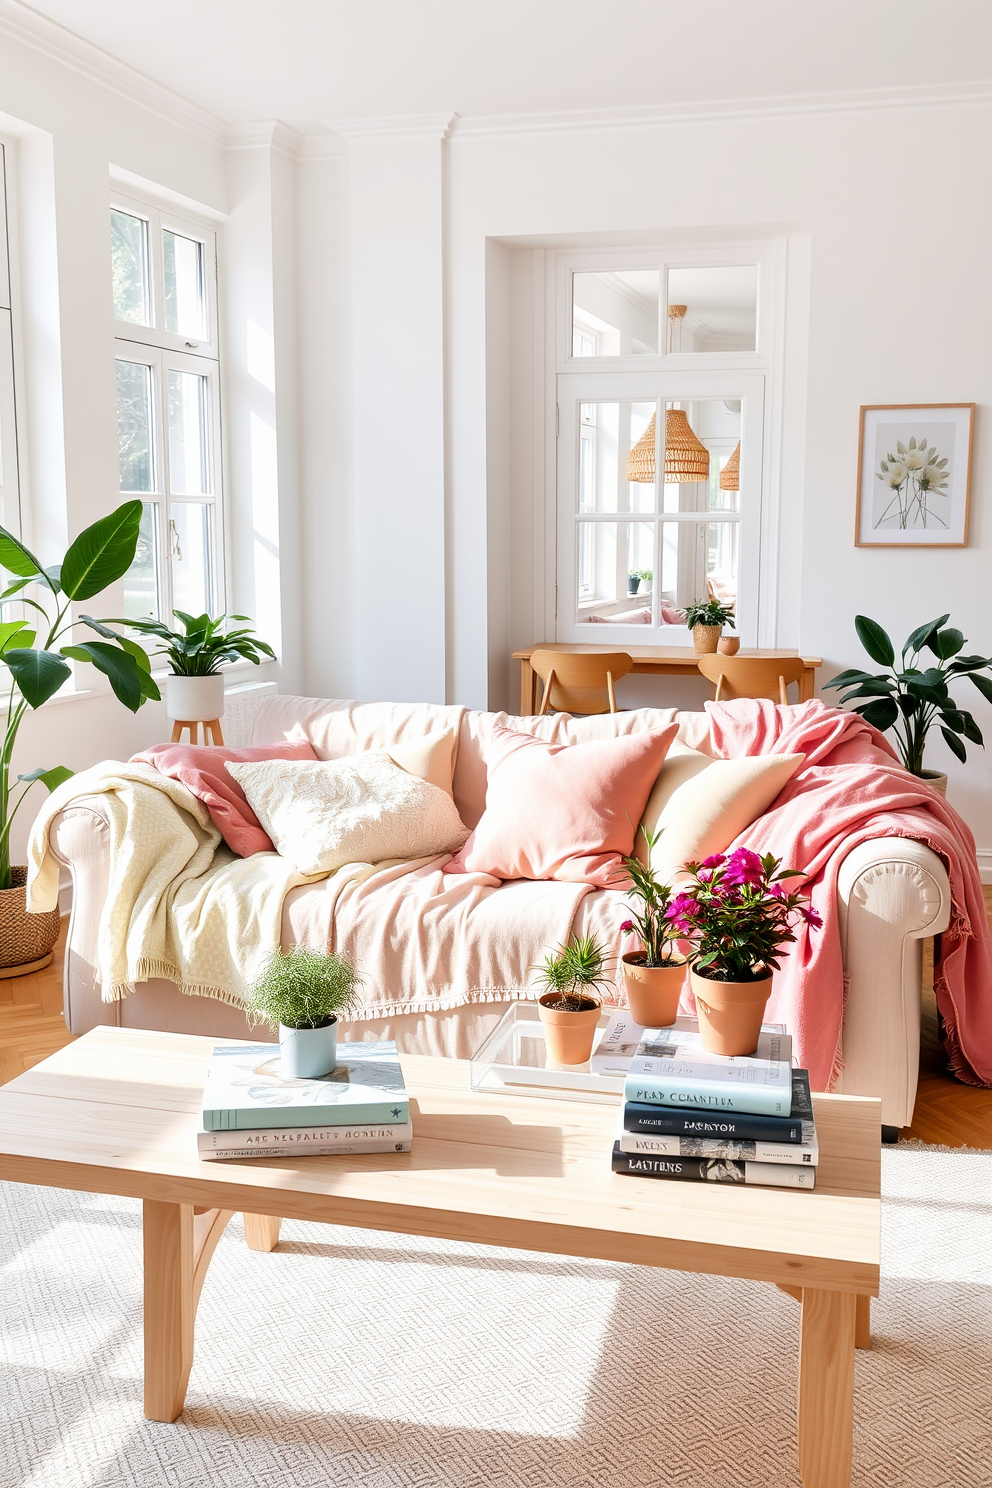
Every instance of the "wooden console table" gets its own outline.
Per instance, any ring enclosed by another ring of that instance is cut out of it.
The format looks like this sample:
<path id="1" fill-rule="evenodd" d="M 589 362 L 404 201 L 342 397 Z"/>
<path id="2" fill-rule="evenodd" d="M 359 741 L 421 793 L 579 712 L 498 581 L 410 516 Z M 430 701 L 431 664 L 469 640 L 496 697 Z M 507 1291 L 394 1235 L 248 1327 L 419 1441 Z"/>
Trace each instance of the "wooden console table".
<path id="1" fill-rule="evenodd" d="M 535 650 L 543 649 L 595 654 L 623 650 L 634 659 L 633 673 L 656 675 L 698 675 L 697 654 L 689 647 L 638 646 L 619 643 L 608 645 L 538 642 L 530 646 L 513 652 L 512 657 L 521 661 L 520 716 L 534 716 L 539 708 L 539 681 L 530 663 L 530 657 Z M 802 656 L 805 670 L 799 682 L 799 701 L 808 701 L 814 696 L 815 670 L 822 665 L 822 659 L 814 656 Z M 772 659 L 794 658 L 799 654 L 796 650 L 742 649 L 737 654 L 741 657 Z"/>

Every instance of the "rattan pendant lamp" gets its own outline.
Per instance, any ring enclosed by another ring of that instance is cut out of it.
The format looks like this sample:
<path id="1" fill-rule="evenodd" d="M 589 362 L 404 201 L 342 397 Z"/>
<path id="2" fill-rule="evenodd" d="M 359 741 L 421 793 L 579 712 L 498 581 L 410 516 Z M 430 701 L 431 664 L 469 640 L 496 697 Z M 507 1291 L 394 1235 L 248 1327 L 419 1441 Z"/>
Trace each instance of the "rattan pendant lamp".
<path id="1" fill-rule="evenodd" d="M 709 480 L 710 453 L 690 428 L 685 410 L 669 408 L 666 412 L 666 429 L 664 475 L 666 483 L 698 483 Z M 626 476 L 629 482 L 653 484 L 655 477 L 656 416 L 652 414 L 648 427 L 627 456 Z"/>
<path id="2" fill-rule="evenodd" d="M 719 481 L 719 489 L 726 491 L 739 491 L 740 440 L 720 474 Z"/>

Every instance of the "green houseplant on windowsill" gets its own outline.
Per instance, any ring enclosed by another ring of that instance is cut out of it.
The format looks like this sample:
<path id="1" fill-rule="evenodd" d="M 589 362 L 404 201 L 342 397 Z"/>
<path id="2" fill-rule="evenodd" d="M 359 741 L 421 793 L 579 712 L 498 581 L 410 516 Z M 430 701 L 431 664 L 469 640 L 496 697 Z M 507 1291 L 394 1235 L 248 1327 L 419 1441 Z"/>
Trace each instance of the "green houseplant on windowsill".
<path id="1" fill-rule="evenodd" d="M 222 664 L 244 659 L 258 666 L 264 658 L 275 659 L 274 649 L 254 635 L 249 616 L 234 614 L 211 618 L 207 613 L 195 617 L 175 609 L 172 616 L 181 623 L 181 630 L 154 619 L 115 620 L 111 624 L 124 625 L 140 634 L 162 642 L 152 652 L 153 657 L 165 657 L 169 663 L 170 673 L 166 680 L 167 716 L 174 721 L 200 722 L 220 719 L 224 710 L 224 680 L 220 670 Z M 228 629 L 228 621 L 249 622 L 243 629 Z"/>
<path id="2" fill-rule="evenodd" d="M 734 608 L 714 599 L 703 601 L 697 600 L 686 607 L 686 624 L 692 635 L 694 648 L 697 654 L 710 654 L 716 652 L 723 627 L 726 623 L 735 628 Z"/>
<path id="3" fill-rule="evenodd" d="M 963 763 L 967 756 L 965 740 L 983 746 L 983 735 L 971 713 L 959 707 L 949 693 L 949 683 L 967 676 L 984 698 L 992 703 L 992 658 L 960 654 L 967 643 L 961 631 L 947 626 L 948 613 L 913 630 L 902 649 L 899 669 L 896 665 L 893 643 L 879 623 L 859 614 L 855 619 L 856 632 L 870 659 L 888 670 L 879 675 L 849 668 L 824 685 L 842 691 L 841 704 L 850 703 L 874 728 L 893 732 L 902 763 L 913 774 L 934 786 L 942 794 L 946 793 L 947 775 L 923 767 L 925 744 L 931 727 L 939 721 L 941 735 L 954 755 Z M 929 651 L 936 664 L 924 665 L 923 651 Z"/>
<path id="4" fill-rule="evenodd" d="M 160 693 L 150 674 L 150 661 L 138 642 L 111 634 L 103 623 L 87 615 L 73 618 L 73 603 L 89 600 L 123 577 L 134 559 L 142 511 L 141 501 L 129 501 L 79 534 L 66 551 L 61 564 L 47 567 L 13 534 L 0 526 L 0 566 L 13 577 L 0 594 L 0 615 L 18 606 L 31 617 L 0 620 L 0 660 L 6 666 L 9 683 L 2 753 L 0 757 L 0 965 L 8 976 L 47 962 L 59 932 L 59 912 L 28 916 L 25 906 L 26 867 L 10 862 L 10 827 L 33 784 L 39 782 L 52 791 L 74 773 L 64 766 L 41 767 L 12 779 L 12 757 L 20 726 L 29 710 L 41 708 L 71 677 L 70 661 L 90 664 L 107 676 L 115 696 L 134 713 L 147 699 L 159 700 Z M 73 642 L 72 631 L 81 626 L 95 632 L 101 639 Z"/>

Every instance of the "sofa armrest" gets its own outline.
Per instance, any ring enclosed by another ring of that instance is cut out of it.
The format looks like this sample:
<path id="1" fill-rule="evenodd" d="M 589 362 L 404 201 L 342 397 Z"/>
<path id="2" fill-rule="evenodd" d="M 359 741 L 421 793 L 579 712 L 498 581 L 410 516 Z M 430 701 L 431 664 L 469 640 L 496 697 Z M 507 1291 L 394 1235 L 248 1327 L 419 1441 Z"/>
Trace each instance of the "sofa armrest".
<path id="1" fill-rule="evenodd" d="M 70 1033 L 77 1036 L 100 1024 L 119 1025 L 119 1004 L 103 1002 L 97 975 L 97 952 L 100 917 L 108 892 L 110 869 L 110 825 L 101 796 L 84 797 L 75 800 L 55 817 L 48 835 L 53 856 L 70 869 L 73 885 L 71 913 L 64 960 L 64 1018 Z"/>
<path id="2" fill-rule="evenodd" d="M 950 889 L 946 871 L 937 854 L 923 844 L 908 838 L 881 838 L 855 847 L 841 863 L 838 881 L 838 905 L 843 959 L 849 986 L 842 1035 L 843 1071 L 835 1089 L 844 1094 L 880 1096 L 883 1124 L 898 1128 L 911 1124 L 918 1081 L 921 1014 L 922 941 L 947 929 L 950 916 Z"/>

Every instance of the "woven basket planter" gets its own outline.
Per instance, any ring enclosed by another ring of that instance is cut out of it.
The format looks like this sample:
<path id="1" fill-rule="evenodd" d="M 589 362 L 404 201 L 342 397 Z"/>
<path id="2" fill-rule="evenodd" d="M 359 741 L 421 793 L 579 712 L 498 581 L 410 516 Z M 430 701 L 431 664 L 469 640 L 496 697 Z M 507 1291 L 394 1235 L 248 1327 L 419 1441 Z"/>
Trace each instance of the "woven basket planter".
<path id="1" fill-rule="evenodd" d="M 60 913 L 57 907 L 49 913 L 29 914 L 25 906 L 25 886 L 28 869 L 24 866 L 13 866 L 11 871 L 15 886 L 6 890 L 0 890 L 0 976 L 5 969 L 23 966 L 34 967 L 35 963 L 50 958 L 60 931 Z"/>

